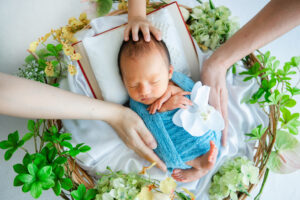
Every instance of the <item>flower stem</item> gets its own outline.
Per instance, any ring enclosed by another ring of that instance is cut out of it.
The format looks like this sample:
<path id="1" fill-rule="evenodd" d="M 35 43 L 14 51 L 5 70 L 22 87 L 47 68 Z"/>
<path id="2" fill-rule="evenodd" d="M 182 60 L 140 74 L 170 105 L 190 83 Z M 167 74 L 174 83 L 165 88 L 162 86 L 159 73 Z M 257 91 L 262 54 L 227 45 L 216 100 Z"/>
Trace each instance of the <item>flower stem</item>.
<path id="1" fill-rule="evenodd" d="M 255 200 L 259 200 L 261 195 L 266 182 L 266 181 L 268 177 L 269 172 L 269 168 L 266 169 L 266 170 L 262 184 L 262 185 L 259 192 L 254 199 Z"/>

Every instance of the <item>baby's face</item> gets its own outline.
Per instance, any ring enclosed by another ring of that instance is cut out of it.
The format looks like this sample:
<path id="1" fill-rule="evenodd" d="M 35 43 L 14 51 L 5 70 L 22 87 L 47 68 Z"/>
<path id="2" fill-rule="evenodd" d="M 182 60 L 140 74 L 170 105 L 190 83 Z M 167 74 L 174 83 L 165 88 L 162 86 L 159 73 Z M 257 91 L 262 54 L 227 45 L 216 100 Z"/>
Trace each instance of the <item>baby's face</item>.
<path id="1" fill-rule="evenodd" d="M 169 79 L 171 79 L 173 71 L 173 67 L 167 65 L 164 59 L 161 54 L 158 50 L 152 50 L 151 52 L 138 58 L 126 58 L 122 57 L 121 61 L 122 65 L 122 70 L 123 80 L 130 97 L 136 101 L 140 102 L 147 105 L 151 104 L 160 97 L 164 94 L 168 86 Z"/>

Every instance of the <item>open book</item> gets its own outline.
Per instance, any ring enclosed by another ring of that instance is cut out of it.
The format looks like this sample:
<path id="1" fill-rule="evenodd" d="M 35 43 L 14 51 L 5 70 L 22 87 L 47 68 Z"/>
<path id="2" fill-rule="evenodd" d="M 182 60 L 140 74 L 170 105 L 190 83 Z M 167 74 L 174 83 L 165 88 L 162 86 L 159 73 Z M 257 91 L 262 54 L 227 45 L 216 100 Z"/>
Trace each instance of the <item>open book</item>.
<path id="1" fill-rule="evenodd" d="M 123 39 L 125 24 L 121 25 L 97 34 L 92 37 L 84 38 L 83 40 L 73 44 L 74 50 L 82 55 L 82 57 L 78 62 L 78 63 L 95 98 L 115 102 L 117 103 L 124 102 L 127 97 L 127 94 L 120 77 L 116 78 L 118 76 L 117 55 Z M 153 25 L 160 29 L 163 35 L 163 39 L 167 45 L 171 56 L 171 61 L 175 69 L 191 76 L 192 79 L 197 80 L 199 75 L 199 63 L 195 45 L 186 25 L 178 5 L 176 1 L 163 6 L 147 15 L 148 20 L 152 22 Z M 123 15 L 126 20 L 128 15 Z"/>

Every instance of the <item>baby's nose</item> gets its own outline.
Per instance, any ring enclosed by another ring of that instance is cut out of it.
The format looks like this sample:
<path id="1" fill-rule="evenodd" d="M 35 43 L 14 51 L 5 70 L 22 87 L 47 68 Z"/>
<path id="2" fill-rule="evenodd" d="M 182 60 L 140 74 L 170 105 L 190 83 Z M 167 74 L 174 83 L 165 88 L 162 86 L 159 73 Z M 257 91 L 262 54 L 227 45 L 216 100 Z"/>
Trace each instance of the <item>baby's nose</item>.
<path id="1" fill-rule="evenodd" d="M 145 97 L 149 95 L 151 92 L 151 87 L 148 85 L 141 85 L 140 87 L 140 91 L 139 91 L 141 95 L 141 96 Z"/>

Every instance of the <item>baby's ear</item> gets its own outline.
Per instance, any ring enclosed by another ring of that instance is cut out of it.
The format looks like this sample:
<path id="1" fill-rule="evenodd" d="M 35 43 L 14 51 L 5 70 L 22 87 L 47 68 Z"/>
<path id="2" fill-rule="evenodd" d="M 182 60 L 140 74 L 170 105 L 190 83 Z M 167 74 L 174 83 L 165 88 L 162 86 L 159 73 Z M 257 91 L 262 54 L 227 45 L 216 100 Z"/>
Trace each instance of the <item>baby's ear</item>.
<path id="1" fill-rule="evenodd" d="M 169 79 L 171 79 L 174 71 L 174 67 L 171 65 L 169 65 Z"/>

